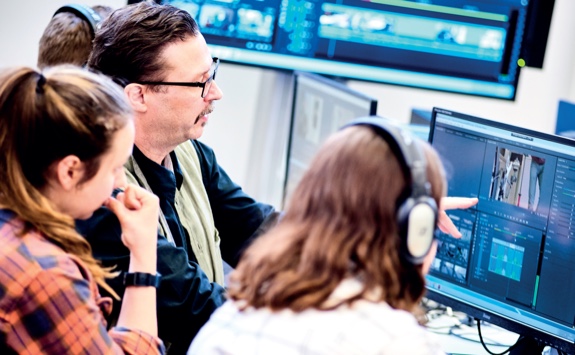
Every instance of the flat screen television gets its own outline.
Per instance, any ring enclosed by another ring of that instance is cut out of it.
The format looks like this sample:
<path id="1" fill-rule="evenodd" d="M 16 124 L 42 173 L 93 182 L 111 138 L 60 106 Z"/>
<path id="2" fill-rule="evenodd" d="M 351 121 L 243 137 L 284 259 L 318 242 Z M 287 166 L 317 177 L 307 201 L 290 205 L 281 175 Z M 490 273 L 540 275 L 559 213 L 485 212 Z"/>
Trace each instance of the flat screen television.
<path id="1" fill-rule="evenodd" d="M 352 89 L 341 83 L 315 74 L 296 71 L 294 74 L 293 99 L 290 129 L 287 151 L 285 184 L 283 204 L 300 180 L 308 165 L 327 137 L 353 119 L 376 114 L 377 110 L 377 100 L 367 95 Z"/>
<path id="2" fill-rule="evenodd" d="M 438 152 L 445 167 L 448 181 L 448 196 L 478 197 L 479 201 L 474 208 L 446 211 L 464 236 L 459 240 L 439 232 L 437 254 L 427 278 L 427 297 L 477 318 L 508 329 L 538 343 L 541 347 L 546 344 L 572 354 L 575 349 L 575 140 L 542 133 L 438 108 L 433 108 L 429 141 Z"/>
<path id="3" fill-rule="evenodd" d="M 213 54 L 226 62 L 289 70 L 308 71 L 330 76 L 513 100 L 515 98 L 520 69 L 518 65 L 528 13 L 529 0 L 352 0 L 335 0 L 329 1 L 303 0 L 157 0 L 186 10 L 196 19 Z"/>

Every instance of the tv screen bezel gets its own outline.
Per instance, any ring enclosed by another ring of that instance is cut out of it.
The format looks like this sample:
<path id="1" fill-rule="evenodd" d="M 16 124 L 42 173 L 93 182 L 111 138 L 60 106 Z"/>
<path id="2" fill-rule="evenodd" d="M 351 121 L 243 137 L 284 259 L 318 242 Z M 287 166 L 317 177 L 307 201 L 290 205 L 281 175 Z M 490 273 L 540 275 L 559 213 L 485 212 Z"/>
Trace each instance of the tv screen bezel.
<path id="1" fill-rule="evenodd" d="M 203 33 L 213 55 L 219 58 L 222 62 L 255 67 L 285 71 L 305 71 L 340 79 L 353 80 L 441 92 L 511 101 L 516 99 L 521 68 L 514 60 L 522 51 L 522 39 L 517 47 L 517 38 L 522 35 L 524 28 L 517 31 L 510 31 L 508 35 L 512 34 L 513 38 L 508 40 L 508 47 L 504 51 L 509 58 L 501 60 L 502 66 L 512 66 L 515 73 L 512 82 L 491 81 L 486 78 L 474 78 L 470 75 L 459 75 L 452 73 L 427 72 L 407 69 L 396 66 L 379 66 L 361 62 L 350 62 L 339 59 L 335 60 L 271 52 L 259 51 L 227 45 L 214 43 L 218 36 Z M 158 3 L 169 3 L 169 0 L 154 0 Z M 277 17 L 273 37 L 277 36 Z M 129 0 L 128 3 L 134 3 L 142 0 Z M 526 14 L 530 10 L 526 7 Z"/>
<path id="2" fill-rule="evenodd" d="M 508 330 L 533 339 L 545 345 L 552 346 L 559 350 L 566 351 L 570 353 L 575 352 L 575 342 L 572 343 L 567 340 L 546 332 L 528 324 L 523 323 L 518 320 L 499 314 L 492 310 L 472 304 L 468 302 L 429 286 L 429 281 L 427 285 L 426 297 L 443 305 L 448 306 L 455 310 L 463 312 L 476 319 L 496 325 Z M 550 134 L 535 131 L 503 123 L 485 119 L 442 108 L 434 107 L 432 113 L 429 137 L 428 141 L 431 145 L 433 141 L 434 128 L 436 124 L 436 119 L 438 114 L 454 115 L 464 118 L 469 121 L 488 125 L 496 128 L 551 141 L 575 147 L 575 140 Z M 459 286 L 459 284 L 437 277 L 435 277 L 446 283 Z"/>

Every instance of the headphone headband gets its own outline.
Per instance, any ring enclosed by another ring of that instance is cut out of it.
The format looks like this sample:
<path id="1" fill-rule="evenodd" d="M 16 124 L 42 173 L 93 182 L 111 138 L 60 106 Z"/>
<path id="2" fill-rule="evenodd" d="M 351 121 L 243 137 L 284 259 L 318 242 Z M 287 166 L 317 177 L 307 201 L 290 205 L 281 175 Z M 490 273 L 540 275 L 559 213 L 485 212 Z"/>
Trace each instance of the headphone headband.
<path id="1" fill-rule="evenodd" d="M 390 146 L 400 161 L 402 167 L 406 173 L 406 177 L 412 181 L 411 186 L 412 196 L 430 196 L 430 185 L 426 177 L 427 162 L 425 156 L 418 145 L 414 137 L 411 133 L 387 120 L 382 117 L 376 116 L 369 116 L 354 120 L 344 127 L 355 125 L 367 125 L 378 133 Z"/>
<path id="2" fill-rule="evenodd" d="M 102 19 L 100 15 L 90 7 L 85 5 L 77 4 L 68 4 L 61 7 L 55 12 L 53 16 L 59 13 L 71 13 L 82 19 L 89 24 L 92 37 L 94 39 L 96 29 L 98 28 L 98 24 L 100 23 Z"/>

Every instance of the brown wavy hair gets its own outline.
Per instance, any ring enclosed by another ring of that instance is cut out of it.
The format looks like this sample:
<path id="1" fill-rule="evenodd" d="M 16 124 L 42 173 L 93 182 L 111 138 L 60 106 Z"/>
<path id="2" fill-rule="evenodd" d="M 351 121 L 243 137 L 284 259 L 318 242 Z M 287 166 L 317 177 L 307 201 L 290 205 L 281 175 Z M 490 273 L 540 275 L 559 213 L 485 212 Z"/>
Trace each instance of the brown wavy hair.
<path id="1" fill-rule="evenodd" d="M 399 162 L 387 143 L 368 127 L 354 126 L 336 133 L 323 145 L 290 198 L 281 222 L 257 240 L 246 250 L 237 268 L 230 277 L 229 296 L 245 307 L 266 307 L 274 310 L 289 309 L 298 312 L 311 308 L 328 309 L 376 294 L 377 300 L 386 302 L 392 307 L 411 311 L 424 294 L 425 282 L 421 265 L 413 265 L 400 256 L 401 245 L 396 218 L 396 207 L 409 190 Z M 445 191 L 445 180 L 442 166 L 435 152 L 426 142 L 418 140 L 428 160 L 427 177 L 431 185 L 432 196 L 438 204 Z M 341 281 L 350 277 L 357 277 L 363 282 L 363 288 L 360 293 L 338 303 L 326 306 L 325 302 Z"/>
<path id="2" fill-rule="evenodd" d="M 89 67 L 111 77 L 117 82 L 124 86 L 132 82 L 145 81 L 162 81 L 166 67 L 162 53 L 167 46 L 175 42 L 184 40 L 189 37 L 194 37 L 200 34 L 198 25 L 188 12 L 170 5 L 160 5 L 152 1 L 148 0 L 120 8 L 114 11 L 101 23 L 101 27 L 96 33 L 88 63 Z M 153 87 L 152 90 L 160 90 Z"/>
<path id="3" fill-rule="evenodd" d="M 23 67 L 7 69 L 0 74 L 0 182 L 0 207 L 12 210 L 25 222 L 25 230 L 36 229 L 48 239 L 69 253 L 79 257 L 100 285 L 117 296 L 105 283 L 104 278 L 114 276 L 109 269 L 105 269 L 93 258 L 90 245 L 75 229 L 75 222 L 71 216 L 58 212 L 53 204 L 41 192 L 52 175 L 54 163 L 69 155 L 76 155 L 85 165 L 86 169 L 82 182 L 88 181 L 98 172 L 102 155 L 109 150 L 115 132 L 124 127 L 132 118 L 132 110 L 125 98 L 123 90 L 107 77 L 72 66 L 57 66 L 48 69 L 42 74 L 30 68 Z"/>

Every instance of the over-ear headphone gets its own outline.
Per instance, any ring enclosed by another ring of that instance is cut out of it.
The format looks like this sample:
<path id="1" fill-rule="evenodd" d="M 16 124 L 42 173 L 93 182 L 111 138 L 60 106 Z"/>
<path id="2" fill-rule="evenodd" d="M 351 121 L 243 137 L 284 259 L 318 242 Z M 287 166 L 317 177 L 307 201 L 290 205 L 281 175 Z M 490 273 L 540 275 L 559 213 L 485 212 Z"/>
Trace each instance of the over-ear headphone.
<path id="1" fill-rule="evenodd" d="M 92 37 L 93 39 L 97 28 L 102 19 L 100 15 L 90 7 L 85 5 L 77 4 L 68 4 L 61 7 L 55 12 L 53 16 L 59 13 L 68 12 L 66 13 L 71 13 L 82 19 L 89 24 Z"/>
<path id="2" fill-rule="evenodd" d="M 421 264 L 431 248 L 434 238 L 438 215 L 436 202 L 430 195 L 431 186 L 426 175 L 427 162 L 423 150 L 417 143 L 413 135 L 406 130 L 378 116 L 371 116 L 355 119 L 342 128 L 352 126 L 368 126 L 380 137 L 386 141 L 398 159 L 409 187 L 409 195 L 404 201 L 400 201 L 397 210 L 397 219 L 402 246 L 402 253 L 407 260 L 414 264 Z"/>

